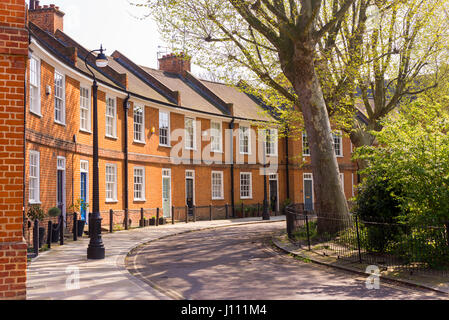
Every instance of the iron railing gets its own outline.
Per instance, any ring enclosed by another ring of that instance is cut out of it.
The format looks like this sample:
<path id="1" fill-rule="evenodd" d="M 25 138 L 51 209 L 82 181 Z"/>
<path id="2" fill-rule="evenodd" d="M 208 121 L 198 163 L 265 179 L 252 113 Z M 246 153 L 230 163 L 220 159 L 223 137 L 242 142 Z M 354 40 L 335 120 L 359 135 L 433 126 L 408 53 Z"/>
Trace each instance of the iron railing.
<path id="1" fill-rule="evenodd" d="M 343 216 L 322 213 L 318 215 L 312 211 L 305 211 L 300 203 L 286 208 L 287 221 L 287 233 L 290 240 L 298 247 L 304 250 L 312 251 L 320 255 L 329 256 L 355 263 L 364 263 L 381 267 L 399 269 L 435 271 L 449 273 L 449 239 L 448 234 L 449 226 L 447 222 L 434 226 L 419 226 L 397 222 L 390 219 L 385 219 L 378 217 L 366 217 L 361 219 L 354 215 Z"/>

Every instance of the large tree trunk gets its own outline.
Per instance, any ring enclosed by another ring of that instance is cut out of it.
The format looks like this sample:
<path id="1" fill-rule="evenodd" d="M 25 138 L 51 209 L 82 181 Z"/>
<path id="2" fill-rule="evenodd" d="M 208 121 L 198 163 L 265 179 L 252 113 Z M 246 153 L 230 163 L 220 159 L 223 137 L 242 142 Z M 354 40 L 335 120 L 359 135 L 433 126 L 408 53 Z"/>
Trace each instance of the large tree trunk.
<path id="1" fill-rule="evenodd" d="M 375 125 L 371 125 L 367 126 L 363 124 L 359 124 L 355 129 L 351 131 L 350 136 L 351 141 L 354 147 L 357 148 L 364 146 L 372 146 L 375 142 L 375 138 L 370 132 L 374 126 Z M 357 168 L 359 171 L 367 168 L 368 166 L 367 161 L 360 159 L 356 160 L 357 164 Z"/>
<path id="2" fill-rule="evenodd" d="M 331 127 L 321 87 L 315 72 L 314 61 L 314 46 L 310 44 L 308 48 L 300 47 L 295 48 L 295 54 L 291 62 L 292 72 L 288 73 L 291 77 L 291 81 L 298 96 L 301 107 L 310 148 L 312 170 L 313 174 L 315 197 L 317 206 L 316 209 L 318 216 L 318 233 L 334 233 L 342 229 L 344 226 L 343 220 L 348 217 L 348 206 L 340 180 L 339 173 L 339 169 L 333 145 Z"/>

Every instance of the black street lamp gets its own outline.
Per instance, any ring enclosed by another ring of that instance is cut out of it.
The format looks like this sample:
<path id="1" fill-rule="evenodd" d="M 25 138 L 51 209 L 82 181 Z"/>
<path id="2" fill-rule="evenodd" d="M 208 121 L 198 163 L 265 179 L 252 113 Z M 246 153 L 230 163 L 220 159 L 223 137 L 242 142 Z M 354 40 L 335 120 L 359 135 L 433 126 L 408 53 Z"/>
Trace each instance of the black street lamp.
<path id="1" fill-rule="evenodd" d="M 95 75 L 89 67 L 87 63 L 87 58 L 94 52 L 99 52 L 96 58 L 96 66 L 102 68 L 108 66 L 108 58 L 103 54 L 104 50 L 101 45 L 100 49 L 93 50 L 85 57 L 84 61 L 87 69 L 91 72 L 93 79 L 92 93 L 93 97 L 93 195 L 92 212 L 89 216 L 89 234 L 90 240 L 87 251 L 87 259 L 105 259 L 105 249 L 102 241 L 101 232 L 101 217 L 99 207 L 99 168 L 98 145 L 98 112 L 97 99 L 98 87 Z"/>
<path id="2" fill-rule="evenodd" d="M 270 216 L 269 212 L 267 196 L 267 188 L 266 167 L 267 163 L 266 158 L 266 133 L 265 136 L 265 141 L 263 144 L 263 161 L 264 173 L 263 171 L 264 177 L 264 194 L 263 207 L 263 211 L 262 216 L 263 220 L 270 220 Z"/>

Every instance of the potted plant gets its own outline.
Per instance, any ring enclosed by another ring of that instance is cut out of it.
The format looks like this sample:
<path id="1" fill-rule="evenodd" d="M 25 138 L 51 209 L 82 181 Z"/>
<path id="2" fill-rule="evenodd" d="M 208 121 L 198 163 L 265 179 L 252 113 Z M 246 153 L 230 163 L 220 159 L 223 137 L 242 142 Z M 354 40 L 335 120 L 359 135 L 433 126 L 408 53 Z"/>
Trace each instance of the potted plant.
<path id="1" fill-rule="evenodd" d="M 45 214 L 43 210 L 41 209 L 40 205 L 34 204 L 28 208 L 27 215 L 30 220 L 34 222 L 35 221 L 41 221 L 45 218 Z M 45 228 L 43 227 L 39 227 L 39 248 L 43 246 L 45 234 Z"/>
<path id="2" fill-rule="evenodd" d="M 74 203 L 68 208 L 74 212 L 80 212 L 82 211 L 87 212 L 87 208 L 90 206 L 83 200 L 84 199 L 78 198 L 75 203 Z M 82 237 L 84 230 L 84 229 L 86 222 L 85 217 L 81 216 L 79 220 L 77 220 L 77 225 L 78 237 Z"/>
<path id="3" fill-rule="evenodd" d="M 156 224 L 156 217 L 154 216 L 152 216 L 149 221 L 149 225 L 152 226 Z"/>
<path id="4" fill-rule="evenodd" d="M 58 242 L 59 237 L 58 224 L 56 223 L 57 224 L 53 224 L 53 229 L 51 230 L 48 231 L 51 232 L 52 232 L 52 242 Z M 51 217 L 57 217 L 61 215 L 61 209 L 60 209 L 57 207 L 53 207 L 48 210 L 48 215 Z"/>
<path id="5" fill-rule="evenodd" d="M 162 217 L 159 217 L 159 225 L 162 225 L 166 224 L 166 218 Z"/>

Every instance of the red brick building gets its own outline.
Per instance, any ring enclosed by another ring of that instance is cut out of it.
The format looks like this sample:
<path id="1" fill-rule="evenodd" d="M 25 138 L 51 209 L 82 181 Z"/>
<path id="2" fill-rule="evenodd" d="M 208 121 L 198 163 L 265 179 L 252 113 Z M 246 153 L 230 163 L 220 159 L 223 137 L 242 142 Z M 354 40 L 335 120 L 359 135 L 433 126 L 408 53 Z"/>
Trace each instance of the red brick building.
<path id="1" fill-rule="evenodd" d="M 171 217 L 171 207 L 200 206 L 223 206 L 227 204 L 233 209 L 263 202 L 262 147 L 261 133 L 265 132 L 257 124 L 266 121 L 272 123 L 276 121 L 254 98 L 233 87 L 196 78 L 190 71 L 190 60 L 183 56 L 167 55 L 159 59 L 159 70 L 138 65 L 116 50 L 109 58 L 108 66 L 100 69 L 95 66 L 95 55 L 88 58 L 89 67 L 93 69 L 99 84 L 98 100 L 100 161 L 100 207 L 106 226 L 108 222 L 108 211 L 128 212 L 135 224 L 140 209 L 161 208 L 161 215 Z M 92 196 L 92 186 L 89 179 L 92 171 L 92 79 L 83 62 L 89 51 L 63 32 L 63 13 L 53 5 L 30 9 L 30 48 L 29 80 L 26 116 L 26 169 L 25 204 L 40 204 L 45 211 L 59 205 L 66 216 L 70 204 L 82 197 L 87 203 Z M 277 138 L 265 146 L 266 157 L 278 166 L 267 178 L 269 199 L 273 199 L 272 211 L 279 211 L 287 197 L 295 203 L 313 202 L 313 185 L 307 150 L 302 137 Z M 355 166 L 351 161 L 351 144 L 347 137 L 335 134 L 335 146 L 346 195 L 348 199 L 353 195 Z M 205 156 L 215 161 L 204 161 Z"/>
<path id="2" fill-rule="evenodd" d="M 26 10 L 24 0 L 1 0 L 0 5 L 0 299 L 24 299 L 26 295 L 26 247 L 23 231 L 24 159 L 24 132 L 25 92 L 26 68 L 28 53 L 28 33 L 26 29 Z"/>
<path id="3" fill-rule="evenodd" d="M 313 208 L 313 184 L 306 135 L 277 138 L 276 120 L 258 100 L 234 87 L 199 79 L 190 72 L 190 60 L 185 56 L 167 55 L 159 59 L 159 69 L 138 66 L 119 51 L 112 52 L 107 68 L 95 67 L 95 56 L 64 32 L 64 14 L 56 5 L 42 6 L 32 0 L 28 13 L 24 0 L 2 0 L 0 5 L 0 146 L 0 299 L 20 299 L 26 296 L 26 240 L 30 240 L 30 231 L 26 226 L 24 214 L 32 204 L 37 204 L 45 211 L 56 206 L 61 208 L 68 223 L 69 206 L 81 198 L 89 203 L 92 196 L 93 149 L 92 144 L 92 77 L 84 62 L 85 56 L 98 82 L 100 208 L 105 226 L 109 221 L 109 210 L 128 215 L 135 225 L 141 208 L 153 215 L 158 207 L 164 217 L 170 217 L 175 207 L 175 218 L 180 219 L 185 207 L 230 207 L 230 214 L 237 214 L 242 204 L 247 207 L 262 204 L 264 197 L 263 159 L 269 160 L 267 190 L 272 212 L 280 211 L 286 198 Z M 353 196 L 356 168 L 351 159 L 352 146 L 349 139 L 336 132 L 334 142 L 345 193 L 348 199 Z M 259 125 L 269 123 L 270 131 Z"/>

